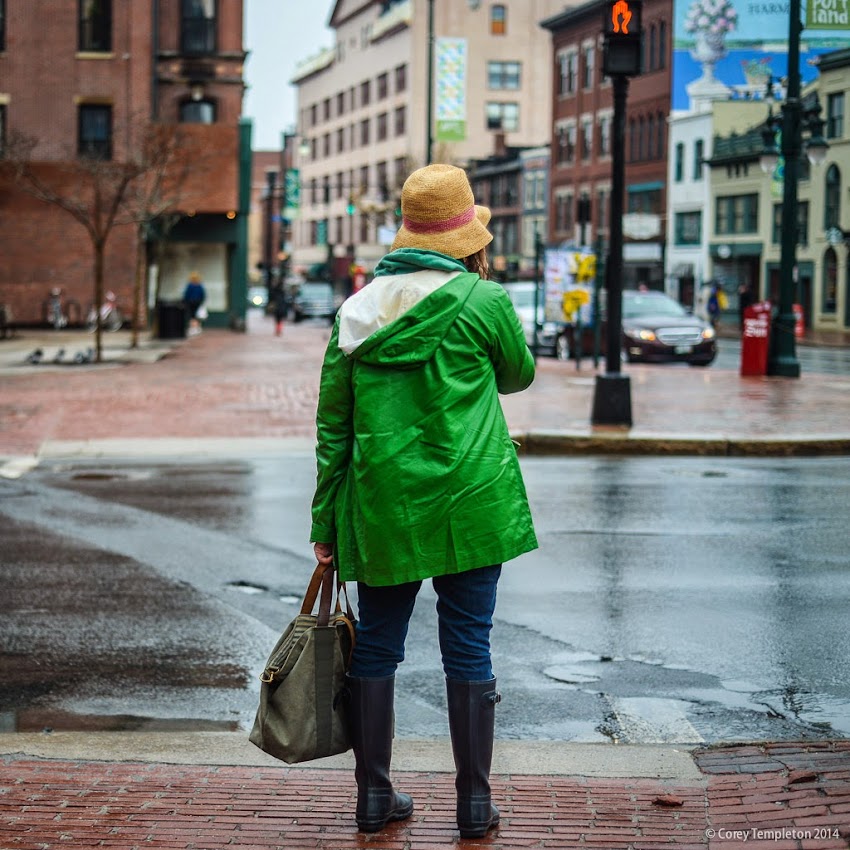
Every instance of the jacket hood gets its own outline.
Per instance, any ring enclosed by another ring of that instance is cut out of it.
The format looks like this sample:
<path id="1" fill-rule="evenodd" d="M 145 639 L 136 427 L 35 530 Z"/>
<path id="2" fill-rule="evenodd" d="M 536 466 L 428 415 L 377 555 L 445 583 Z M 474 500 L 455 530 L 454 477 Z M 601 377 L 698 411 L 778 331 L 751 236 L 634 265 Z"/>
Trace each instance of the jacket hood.
<path id="1" fill-rule="evenodd" d="M 339 328 L 339 346 L 352 359 L 371 365 L 399 369 L 411 369 L 421 367 L 433 357 L 479 280 L 478 275 L 467 272 L 461 262 L 436 252 L 400 249 L 382 259 L 375 271 L 375 280 L 345 303 L 340 311 Z"/>

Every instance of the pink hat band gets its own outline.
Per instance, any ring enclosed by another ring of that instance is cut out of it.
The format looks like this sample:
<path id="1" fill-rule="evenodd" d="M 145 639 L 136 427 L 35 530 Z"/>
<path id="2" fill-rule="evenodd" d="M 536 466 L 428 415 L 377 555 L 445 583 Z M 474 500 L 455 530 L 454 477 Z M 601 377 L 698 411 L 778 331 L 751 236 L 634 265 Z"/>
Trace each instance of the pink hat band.
<path id="1" fill-rule="evenodd" d="M 444 233 L 458 228 L 471 222 L 475 217 L 475 206 L 473 205 L 463 212 L 451 218 L 447 219 L 430 222 L 417 222 L 405 217 L 403 219 L 403 226 L 410 232 L 416 234 L 427 234 Z"/>

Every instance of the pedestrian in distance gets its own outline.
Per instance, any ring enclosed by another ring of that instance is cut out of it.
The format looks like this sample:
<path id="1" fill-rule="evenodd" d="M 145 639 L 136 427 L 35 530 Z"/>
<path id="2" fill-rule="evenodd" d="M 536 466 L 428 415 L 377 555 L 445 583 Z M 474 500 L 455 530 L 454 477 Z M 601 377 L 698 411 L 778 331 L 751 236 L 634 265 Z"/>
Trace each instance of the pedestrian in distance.
<path id="1" fill-rule="evenodd" d="M 740 284 L 738 289 L 739 309 L 739 327 L 743 329 L 745 313 L 746 309 L 756 301 L 749 283 L 745 282 Z"/>
<path id="2" fill-rule="evenodd" d="M 202 277 L 199 272 L 193 271 L 189 276 L 183 295 L 183 300 L 189 320 L 189 334 L 194 335 L 201 332 L 201 319 L 206 317 L 206 309 L 204 305 L 206 300 L 206 293 L 202 281 Z"/>
<path id="3" fill-rule="evenodd" d="M 716 281 L 712 283 L 707 302 L 708 319 L 713 328 L 717 328 L 720 321 L 721 313 L 728 308 L 728 299 L 720 282 Z"/>
<path id="4" fill-rule="evenodd" d="M 371 833 L 413 814 L 411 796 L 395 790 L 390 778 L 395 672 L 402 659 L 409 620 L 422 580 L 431 578 L 436 592 L 440 650 L 446 681 L 449 726 L 456 769 L 457 821 L 462 837 L 481 837 L 500 822 L 489 785 L 496 705 L 500 700 L 491 664 L 490 633 L 502 563 L 538 547 L 516 452 L 497 395 L 525 390 L 534 378 L 534 363 L 510 299 L 500 285 L 488 280 L 489 209 L 477 205 L 464 170 L 436 163 L 411 173 L 401 190 L 402 223 L 390 252 L 377 265 L 372 282 L 341 305 L 323 361 L 317 417 L 317 486 L 313 502 L 311 538 L 319 563 L 336 563 L 341 580 L 357 580 L 359 617 L 347 685 L 357 793 L 356 820 L 359 830 Z"/>
<path id="5" fill-rule="evenodd" d="M 274 290 L 272 294 L 273 302 L 273 308 L 275 323 L 275 336 L 281 336 L 285 319 L 287 315 L 289 307 L 289 300 L 286 294 L 284 287 L 280 286 Z"/>

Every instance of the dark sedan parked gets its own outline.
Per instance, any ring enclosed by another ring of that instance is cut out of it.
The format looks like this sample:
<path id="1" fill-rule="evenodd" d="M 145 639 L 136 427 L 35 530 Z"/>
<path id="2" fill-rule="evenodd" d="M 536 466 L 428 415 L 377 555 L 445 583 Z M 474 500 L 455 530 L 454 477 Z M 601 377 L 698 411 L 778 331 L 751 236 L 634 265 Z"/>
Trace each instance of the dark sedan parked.
<path id="1" fill-rule="evenodd" d="M 622 305 L 623 351 L 628 361 L 684 361 L 695 366 L 705 366 L 711 363 L 716 355 L 716 333 L 710 325 L 686 311 L 682 305 L 661 292 L 625 290 Z"/>

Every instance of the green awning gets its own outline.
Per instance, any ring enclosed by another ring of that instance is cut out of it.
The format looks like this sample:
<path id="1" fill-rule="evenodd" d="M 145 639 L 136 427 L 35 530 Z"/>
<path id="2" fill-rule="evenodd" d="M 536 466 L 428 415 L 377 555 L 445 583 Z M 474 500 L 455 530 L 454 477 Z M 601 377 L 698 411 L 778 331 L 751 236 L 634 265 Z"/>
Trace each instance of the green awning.
<path id="1" fill-rule="evenodd" d="M 640 184 L 629 185 L 627 188 L 629 194 L 660 190 L 664 188 L 664 181 L 654 181 Z"/>

